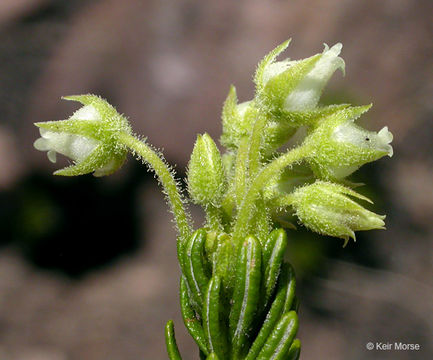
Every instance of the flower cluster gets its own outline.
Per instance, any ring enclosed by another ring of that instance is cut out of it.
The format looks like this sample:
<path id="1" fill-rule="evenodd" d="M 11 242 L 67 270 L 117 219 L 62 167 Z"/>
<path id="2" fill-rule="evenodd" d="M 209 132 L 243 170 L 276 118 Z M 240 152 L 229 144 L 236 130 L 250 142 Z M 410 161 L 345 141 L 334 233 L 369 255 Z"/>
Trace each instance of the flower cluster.
<path id="1" fill-rule="evenodd" d="M 285 230 L 276 227 L 275 214 L 282 209 L 292 211 L 304 226 L 318 233 L 344 239 L 344 246 L 359 230 L 384 229 L 384 217 L 367 210 L 355 200 L 371 201 L 353 190 L 347 177 L 365 164 L 393 154 L 392 135 L 386 126 L 378 132 L 367 131 L 354 122 L 371 107 L 343 104 L 323 106 L 318 102 L 326 85 L 337 70 L 345 71 L 345 63 L 339 55 L 343 45 L 325 46 L 323 52 L 302 60 L 276 60 L 289 44 L 288 40 L 268 54 L 259 64 L 254 79 L 256 90 L 253 100 L 238 103 L 236 88 L 232 86 L 223 107 L 221 145 L 226 149 L 221 153 L 209 134 L 198 135 L 188 166 L 187 185 L 191 200 L 204 208 L 206 221 L 203 227 L 194 231 L 184 205 L 185 201 L 172 171 L 161 156 L 142 140 L 134 136 L 127 120 L 105 101 L 94 95 L 70 96 L 65 99 L 80 101 L 84 105 L 67 120 L 37 123 L 42 137 L 33 144 L 39 150 L 48 152 L 48 158 L 54 163 L 58 152 L 73 160 L 74 164 L 54 173 L 59 175 L 74 176 L 93 172 L 95 176 L 109 175 L 123 164 L 128 151 L 139 157 L 156 173 L 173 212 L 179 233 L 177 244 L 178 257 L 182 273 L 180 289 L 181 307 L 185 325 L 200 349 L 201 358 L 210 360 L 225 359 L 299 359 L 300 343 L 295 337 L 298 327 L 297 306 L 293 268 L 283 260 L 288 239 Z M 166 328 L 167 349 L 171 359 L 180 359 L 174 336 L 173 323 L 169 321 Z M 287 149 L 287 145 L 295 133 L 299 134 L 299 145 Z"/>

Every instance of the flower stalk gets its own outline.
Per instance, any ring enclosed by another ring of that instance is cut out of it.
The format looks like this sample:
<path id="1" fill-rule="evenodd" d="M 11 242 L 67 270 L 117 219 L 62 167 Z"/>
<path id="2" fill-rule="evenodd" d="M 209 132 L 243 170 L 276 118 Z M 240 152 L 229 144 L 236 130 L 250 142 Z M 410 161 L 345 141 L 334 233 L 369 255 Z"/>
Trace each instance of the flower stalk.
<path id="1" fill-rule="evenodd" d="M 173 213 L 177 228 L 182 242 L 189 238 L 192 232 L 189 217 L 186 212 L 184 206 L 184 201 L 181 194 L 180 189 L 170 169 L 163 159 L 148 145 L 143 141 L 141 141 L 134 136 L 124 132 L 124 133 L 119 134 L 119 142 L 132 151 L 132 153 L 138 156 L 156 173 L 165 193 L 168 198 L 171 209 Z"/>

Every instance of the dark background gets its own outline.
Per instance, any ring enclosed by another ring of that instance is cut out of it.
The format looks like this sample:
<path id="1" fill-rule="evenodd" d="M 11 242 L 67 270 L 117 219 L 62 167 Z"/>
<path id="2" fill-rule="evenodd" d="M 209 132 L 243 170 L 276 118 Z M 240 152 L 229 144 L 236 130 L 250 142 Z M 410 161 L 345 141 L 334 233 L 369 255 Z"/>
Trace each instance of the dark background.
<path id="1" fill-rule="evenodd" d="M 302 359 L 427 359 L 433 356 L 433 276 L 433 206 L 432 115 L 433 109 L 432 24 L 433 6 L 430 0 L 231 1 L 45 0 L 1 0 L 0 5 L 0 360 L 107 360 L 166 359 L 163 335 L 164 321 L 174 318 L 180 346 L 186 360 L 197 358 L 195 347 L 183 328 L 177 297 L 178 269 L 175 252 L 175 232 L 163 198 L 151 174 L 130 159 L 122 171 L 109 178 L 53 178 L 50 173 L 68 162 L 63 160 L 54 165 L 31 145 L 39 135 L 32 122 L 67 118 L 77 106 L 59 99 L 63 95 L 97 92 L 129 117 L 134 129 L 160 148 L 182 177 L 197 133 L 207 131 L 217 140 L 220 133 L 220 110 L 231 83 L 236 85 L 241 102 L 253 96 L 252 75 L 257 63 L 267 52 L 290 36 L 293 40 L 286 55 L 296 59 L 323 51 L 322 43 L 342 42 L 347 76 L 336 73 L 324 95 L 323 102 L 375 103 L 373 108 L 360 122 L 373 131 L 387 125 L 394 135 L 394 156 L 363 167 L 353 179 L 369 184 L 359 190 L 375 199 L 374 211 L 387 215 L 387 230 L 362 233 L 343 250 L 339 239 L 321 238 L 302 230 L 289 232 L 290 245 L 288 255 L 297 270 L 299 282 Z M 420 352 L 366 351 L 366 342 L 419 343 Z M 197 226 L 201 224 L 202 214 L 192 207 Z"/>

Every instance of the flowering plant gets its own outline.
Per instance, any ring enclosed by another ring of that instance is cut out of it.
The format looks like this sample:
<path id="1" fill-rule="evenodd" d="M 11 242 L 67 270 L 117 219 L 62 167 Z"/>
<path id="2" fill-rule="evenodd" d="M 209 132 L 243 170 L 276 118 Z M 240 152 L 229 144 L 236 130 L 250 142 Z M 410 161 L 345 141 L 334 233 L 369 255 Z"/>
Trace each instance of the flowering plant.
<path id="1" fill-rule="evenodd" d="M 355 200 L 370 200 L 354 191 L 345 178 L 364 164 L 392 154 L 392 135 L 386 127 L 377 133 L 365 130 L 353 122 L 371 107 L 345 105 L 318 106 L 321 94 L 329 79 L 338 68 L 344 72 L 345 64 L 339 55 L 343 45 L 325 46 L 323 52 L 306 59 L 276 61 L 277 56 L 288 47 L 288 40 L 268 54 L 259 64 L 254 78 L 256 90 L 253 100 L 238 104 L 235 87 L 231 87 L 222 112 L 223 132 L 219 143 L 226 148 L 222 155 L 209 134 L 198 135 L 188 166 L 187 184 L 191 200 L 202 206 L 206 214 L 206 224 L 194 231 L 174 174 L 163 158 L 146 143 L 134 135 L 127 120 L 104 100 L 94 95 L 69 96 L 64 99 L 79 101 L 84 105 L 67 120 L 36 123 L 42 135 L 33 145 L 39 150 L 48 151 L 48 158 L 55 163 L 57 152 L 74 160 L 73 166 L 56 171 L 57 175 L 74 176 L 93 172 L 95 176 L 107 175 L 117 170 L 123 163 L 129 151 L 143 160 L 157 175 L 173 212 L 178 231 L 177 248 L 181 271 L 180 286 L 180 303 L 185 326 L 198 345 L 201 359 L 244 359 L 248 360 L 299 359 L 300 341 L 295 338 L 298 328 L 298 301 L 295 295 L 295 271 L 283 258 L 288 243 L 286 231 L 279 226 L 273 214 L 282 209 L 292 211 L 303 225 L 315 232 L 344 239 L 344 246 L 360 230 L 384 229 L 384 218 L 364 208 Z M 169 321 L 166 326 L 166 344 L 170 359 L 181 359 L 175 340 L 173 322 Z M 303 142 L 287 150 L 280 150 L 300 128 L 306 129 Z M 296 165 L 308 170 L 300 186 L 293 186 L 293 174 L 289 171 Z"/>

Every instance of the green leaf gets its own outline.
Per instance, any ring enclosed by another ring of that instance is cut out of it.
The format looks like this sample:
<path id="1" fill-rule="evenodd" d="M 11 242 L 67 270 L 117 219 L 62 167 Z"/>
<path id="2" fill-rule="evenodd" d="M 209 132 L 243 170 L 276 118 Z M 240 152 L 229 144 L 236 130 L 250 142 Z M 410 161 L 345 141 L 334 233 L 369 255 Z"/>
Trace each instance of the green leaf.
<path id="1" fill-rule="evenodd" d="M 180 285 L 180 297 L 181 311 L 185 326 L 190 334 L 193 338 L 199 347 L 202 352 L 207 356 L 209 354 L 206 343 L 206 339 L 203 328 L 200 321 L 197 318 L 190 301 L 189 297 L 189 293 L 186 282 L 186 280 L 182 275 Z"/>
<path id="2" fill-rule="evenodd" d="M 263 249 L 263 267 L 264 269 L 263 284 L 265 296 L 263 300 L 264 300 L 265 307 L 273 294 L 280 271 L 281 265 L 283 261 L 285 251 L 287 247 L 287 236 L 285 230 L 280 228 L 273 231 L 270 235 Z"/>
<path id="3" fill-rule="evenodd" d="M 300 355 L 301 349 L 301 343 L 299 339 L 295 339 L 292 344 L 289 350 L 287 355 L 286 360 L 298 360 Z"/>
<path id="4" fill-rule="evenodd" d="M 167 352 L 169 356 L 170 360 L 182 360 L 175 338 L 174 325 L 172 320 L 169 320 L 166 325 L 165 328 L 165 335 Z"/>
<path id="5" fill-rule="evenodd" d="M 234 256 L 235 252 L 235 246 L 232 240 L 232 238 L 225 234 L 221 234 L 223 235 L 218 236 L 218 245 L 213 257 L 213 268 L 212 273 L 219 276 L 221 278 L 225 293 L 228 295 L 232 294 L 234 284 L 233 283 L 235 271 L 235 262 L 236 256 Z"/>
<path id="6" fill-rule="evenodd" d="M 245 360 L 254 360 L 257 356 L 263 347 L 270 334 L 279 320 L 282 314 L 288 312 L 292 304 L 295 293 L 296 282 L 294 272 L 290 264 L 284 263 L 282 267 L 277 286 L 276 295 L 257 336 L 252 345 Z"/>
<path id="7" fill-rule="evenodd" d="M 296 312 L 292 311 L 283 315 L 277 324 L 269 337 L 263 347 L 256 360 L 281 360 L 285 359 L 288 352 L 298 329 L 298 318 Z"/>
<path id="8" fill-rule="evenodd" d="M 209 281 L 209 276 L 205 264 L 206 259 L 204 255 L 204 247 L 207 235 L 205 229 L 199 229 L 190 237 L 186 244 L 184 251 L 184 275 L 187 281 L 191 296 L 191 301 L 195 310 L 200 313 L 202 306 L 205 288 L 206 288 Z"/>
<path id="9" fill-rule="evenodd" d="M 261 268 L 261 248 L 259 242 L 252 236 L 248 236 L 245 240 L 241 247 L 236 267 L 236 277 L 231 309 L 229 319 L 229 327 L 232 345 L 232 355 L 233 359 L 240 359 L 244 357 L 248 350 L 248 344 L 251 333 L 251 325 L 252 325 L 258 310 L 258 305 L 260 294 Z"/>
<path id="10" fill-rule="evenodd" d="M 207 341 L 207 347 L 211 353 L 215 353 L 220 359 L 226 359 L 229 352 L 226 334 L 226 329 L 224 329 L 222 319 L 219 318 L 222 311 L 221 306 L 222 306 L 220 297 L 221 287 L 221 280 L 218 276 L 214 275 L 211 279 L 206 290 L 202 313 L 204 330 Z"/>

